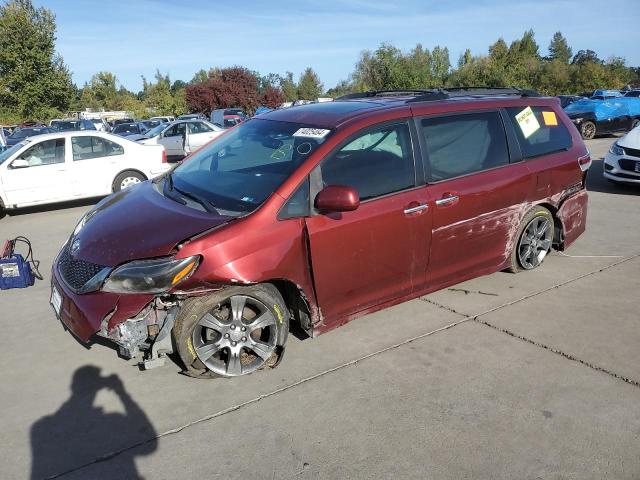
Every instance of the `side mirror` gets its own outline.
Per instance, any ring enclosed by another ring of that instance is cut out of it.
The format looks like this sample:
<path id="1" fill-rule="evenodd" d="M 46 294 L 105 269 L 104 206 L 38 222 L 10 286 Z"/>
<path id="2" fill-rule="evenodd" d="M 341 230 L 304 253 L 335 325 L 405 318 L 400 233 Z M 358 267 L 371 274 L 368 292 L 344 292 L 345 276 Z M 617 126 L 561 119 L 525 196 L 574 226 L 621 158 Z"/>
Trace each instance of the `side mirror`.
<path id="1" fill-rule="evenodd" d="M 16 159 L 11 163 L 11 167 L 14 168 L 26 168 L 30 167 L 30 165 L 28 161 L 23 159 Z"/>
<path id="2" fill-rule="evenodd" d="M 353 187 L 337 185 L 331 185 L 326 187 L 316 195 L 314 202 L 314 207 L 321 212 L 343 212 L 356 210 L 360 206 L 360 201 L 358 193 Z"/>

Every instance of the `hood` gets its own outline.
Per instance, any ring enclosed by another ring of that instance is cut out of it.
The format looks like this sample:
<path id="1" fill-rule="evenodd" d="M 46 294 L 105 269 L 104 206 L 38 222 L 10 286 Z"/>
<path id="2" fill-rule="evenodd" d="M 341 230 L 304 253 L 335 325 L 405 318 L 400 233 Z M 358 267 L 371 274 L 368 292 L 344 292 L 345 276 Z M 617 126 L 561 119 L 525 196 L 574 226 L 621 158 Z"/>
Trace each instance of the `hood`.
<path id="1" fill-rule="evenodd" d="M 91 216 L 73 239 L 74 243 L 79 242 L 73 257 L 100 265 L 113 267 L 131 260 L 162 256 L 170 253 L 178 243 L 202 232 L 230 221 L 233 217 L 226 217 L 199 211 L 180 204 L 163 196 L 152 182 L 147 181 L 107 197 L 95 207 Z"/>
<path id="2" fill-rule="evenodd" d="M 623 148 L 638 149 L 640 150 L 640 127 L 636 127 L 616 142 Z"/>

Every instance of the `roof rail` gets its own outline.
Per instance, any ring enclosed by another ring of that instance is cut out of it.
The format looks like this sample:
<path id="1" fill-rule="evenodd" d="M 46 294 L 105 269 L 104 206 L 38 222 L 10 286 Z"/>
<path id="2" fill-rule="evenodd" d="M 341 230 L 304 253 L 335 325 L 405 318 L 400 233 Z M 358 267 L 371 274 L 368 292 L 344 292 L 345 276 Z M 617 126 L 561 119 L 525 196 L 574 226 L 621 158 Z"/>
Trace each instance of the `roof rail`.
<path id="1" fill-rule="evenodd" d="M 389 90 L 372 90 L 364 92 L 355 93 L 344 95 L 335 99 L 336 100 L 345 100 L 354 99 L 369 98 L 379 96 L 396 96 L 417 95 L 421 95 L 429 93 L 433 91 L 428 89 L 391 89 Z"/>
<path id="2" fill-rule="evenodd" d="M 370 98 L 378 96 L 414 96 L 406 102 L 408 103 L 442 100 L 459 97 L 472 97 L 505 96 L 536 97 L 542 96 L 537 91 L 529 89 L 522 89 L 514 87 L 490 87 L 481 86 L 477 87 L 452 87 L 429 89 L 407 89 L 370 91 L 350 94 L 336 98 L 336 100 L 344 100 Z"/>

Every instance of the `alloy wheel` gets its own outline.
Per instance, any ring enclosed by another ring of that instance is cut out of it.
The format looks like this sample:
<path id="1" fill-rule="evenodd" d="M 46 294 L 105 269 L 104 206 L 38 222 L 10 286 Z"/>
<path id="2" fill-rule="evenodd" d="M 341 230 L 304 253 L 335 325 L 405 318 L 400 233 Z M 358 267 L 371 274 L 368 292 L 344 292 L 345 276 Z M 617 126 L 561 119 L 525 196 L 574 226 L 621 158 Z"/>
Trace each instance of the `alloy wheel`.
<path id="1" fill-rule="evenodd" d="M 253 297 L 242 295 L 235 295 L 230 297 L 202 317 L 196 325 L 192 333 L 193 348 L 199 360 L 211 371 L 224 376 L 238 376 L 254 372 L 275 357 L 277 337 L 276 319 L 264 303 Z"/>
<path id="2" fill-rule="evenodd" d="M 518 260 L 520 264 L 524 269 L 529 270 L 538 266 L 544 259 L 551 248 L 553 235 L 553 223 L 545 216 L 538 216 L 531 220 L 522 233 L 518 246 Z"/>

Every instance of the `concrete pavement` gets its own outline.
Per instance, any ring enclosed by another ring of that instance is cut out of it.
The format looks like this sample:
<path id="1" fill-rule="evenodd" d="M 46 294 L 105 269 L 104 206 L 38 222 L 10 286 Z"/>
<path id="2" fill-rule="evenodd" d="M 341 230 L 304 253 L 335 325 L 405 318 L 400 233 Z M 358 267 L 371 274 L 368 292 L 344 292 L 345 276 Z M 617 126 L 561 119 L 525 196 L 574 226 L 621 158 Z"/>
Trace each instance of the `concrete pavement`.
<path id="1" fill-rule="evenodd" d="M 3 478 L 43 477 L 82 478 L 181 478 L 189 476 L 216 478 L 640 478 L 640 316 L 636 307 L 640 281 L 639 189 L 611 186 L 601 179 L 601 161 L 595 161 L 589 176 L 590 203 L 587 232 L 563 255 L 553 254 L 539 270 L 518 274 L 496 273 L 369 315 L 311 341 L 291 337 L 282 366 L 241 379 L 202 381 L 180 376 L 177 364 L 146 372 L 118 358 L 113 350 L 98 345 L 86 351 L 55 320 L 48 304 L 49 289 L 46 280 L 27 290 L 0 291 L 0 317 L 5 331 L 0 341 L 3 363 L 0 386 Z M 47 280 L 52 258 L 84 211 L 92 205 L 88 202 L 22 212 L 0 220 L 0 239 L 23 234 L 31 239 Z M 614 138 L 601 138 L 588 143 L 595 159 L 601 158 Z"/>

